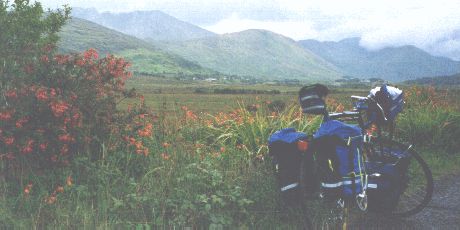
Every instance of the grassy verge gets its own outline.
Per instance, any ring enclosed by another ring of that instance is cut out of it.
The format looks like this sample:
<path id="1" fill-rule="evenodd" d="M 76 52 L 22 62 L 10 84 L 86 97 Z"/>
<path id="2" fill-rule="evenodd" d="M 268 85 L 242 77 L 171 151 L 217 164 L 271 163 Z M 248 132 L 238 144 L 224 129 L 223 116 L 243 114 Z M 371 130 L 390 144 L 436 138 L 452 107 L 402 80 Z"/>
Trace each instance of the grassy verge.
<path id="1" fill-rule="evenodd" d="M 309 215 L 316 224 L 321 222 L 321 215 L 314 213 L 305 214 L 300 210 L 283 210 L 267 152 L 267 137 L 276 130 L 287 127 L 294 127 L 298 130 L 311 134 L 319 125 L 320 119 L 302 115 L 292 95 L 282 95 L 276 99 L 286 103 L 286 109 L 279 111 L 270 106 L 274 98 L 270 95 L 266 98 L 259 95 L 198 95 L 184 93 L 169 96 L 169 101 L 157 103 L 164 94 L 146 94 L 146 101 L 159 111 L 157 120 L 154 126 L 154 135 L 147 140 L 150 151 L 148 156 L 138 155 L 127 149 L 108 150 L 104 145 L 100 147 L 104 153 L 100 159 L 92 159 L 90 154 L 82 153 L 73 162 L 69 168 L 45 169 L 38 171 L 28 170 L 29 161 L 14 167 L 16 171 L 0 175 L 0 228 L 87 228 L 94 229 L 117 228 L 226 228 L 260 229 L 271 228 L 301 228 L 305 226 L 304 216 Z M 458 173 L 459 153 L 451 153 L 425 142 L 419 142 L 417 147 L 437 178 L 447 174 Z M 426 121 L 416 116 L 401 116 L 399 123 L 404 128 L 413 123 L 423 127 Z M 414 101 L 408 100 L 409 105 L 405 113 L 428 116 L 422 106 L 415 106 Z M 340 92 L 327 102 L 332 110 L 341 107 Z M 417 129 L 405 129 L 399 134 L 417 137 Z M 58 193 L 54 202 L 49 202 L 50 195 L 61 185 L 64 191 Z M 309 200 L 310 210 L 319 210 L 322 205 Z M 7 167 L 7 161 L 0 161 L 3 169 Z M 28 184 L 32 184 L 29 193 L 24 192 Z M 456 142 L 456 137 L 444 141 Z M 203 113 L 195 112 L 201 110 L 214 112 Z M 440 134 L 450 129 L 440 129 Z M 437 107 L 444 111 L 448 107 Z M 437 122 L 443 122 L 441 115 Z"/>

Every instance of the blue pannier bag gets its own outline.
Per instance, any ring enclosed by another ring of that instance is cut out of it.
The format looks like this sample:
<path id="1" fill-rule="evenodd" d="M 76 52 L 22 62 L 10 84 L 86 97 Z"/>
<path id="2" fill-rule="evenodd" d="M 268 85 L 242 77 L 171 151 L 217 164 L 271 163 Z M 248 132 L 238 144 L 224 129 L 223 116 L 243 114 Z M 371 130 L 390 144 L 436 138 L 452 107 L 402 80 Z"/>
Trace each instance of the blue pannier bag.
<path id="1" fill-rule="evenodd" d="M 323 194 L 327 197 L 336 198 L 353 198 L 358 194 L 362 192 L 364 187 L 365 173 L 361 152 L 363 140 L 361 130 L 358 126 L 351 125 L 335 120 L 330 120 L 321 124 L 314 136 L 316 159 L 318 163 L 318 173 L 321 178 L 321 186 Z"/>
<path id="2" fill-rule="evenodd" d="M 407 187 L 407 173 L 410 160 L 410 156 L 398 149 L 390 149 L 385 147 L 384 151 L 391 154 L 388 158 L 381 161 L 366 162 L 366 169 L 369 175 L 367 188 L 368 200 L 368 208 L 370 211 L 383 212 L 390 212 L 396 208 L 400 197 Z"/>
<path id="3" fill-rule="evenodd" d="M 268 140 L 269 155 L 272 159 L 272 161 L 278 181 L 278 188 L 281 193 L 281 197 L 285 205 L 289 207 L 295 206 L 300 203 L 302 193 L 300 188 L 301 180 L 301 173 L 302 151 L 298 149 L 297 141 L 306 140 L 308 136 L 302 132 L 298 132 L 293 128 L 286 128 L 273 133 Z"/>
<path id="4" fill-rule="evenodd" d="M 395 87 L 386 85 L 380 86 L 382 87 L 377 87 L 371 90 L 369 96 L 374 98 L 380 105 L 383 109 L 386 117 L 389 121 L 394 121 L 399 113 L 402 112 L 404 103 L 404 95 L 403 91 Z M 383 119 L 379 119 L 379 121 L 384 122 Z"/>

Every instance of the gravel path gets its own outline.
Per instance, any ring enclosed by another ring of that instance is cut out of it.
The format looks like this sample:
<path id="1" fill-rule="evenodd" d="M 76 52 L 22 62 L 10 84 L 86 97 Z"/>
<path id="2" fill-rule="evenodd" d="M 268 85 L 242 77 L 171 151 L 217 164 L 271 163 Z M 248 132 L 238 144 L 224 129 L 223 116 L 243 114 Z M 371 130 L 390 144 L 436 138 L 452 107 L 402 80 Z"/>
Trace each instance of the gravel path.
<path id="1" fill-rule="evenodd" d="M 351 224 L 350 229 L 414 229 L 421 230 L 430 229 L 445 229 L 451 230 L 460 229 L 460 175 L 456 175 L 454 176 L 448 176 L 435 182 L 434 192 L 432 200 L 421 212 L 411 217 L 404 219 L 392 219 L 379 216 L 376 214 L 370 214 L 364 217 L 359 218 Z"/>
<path id="2" fill-rule="evenodd" d="M 419 229 L 460 229 L 460 175 L 446 177 L 442 180 L 437 181 L 435 184 L 435 188 L 432 200 L 424 210 L 412 218 L 417 222 L 421 224 Z"/>

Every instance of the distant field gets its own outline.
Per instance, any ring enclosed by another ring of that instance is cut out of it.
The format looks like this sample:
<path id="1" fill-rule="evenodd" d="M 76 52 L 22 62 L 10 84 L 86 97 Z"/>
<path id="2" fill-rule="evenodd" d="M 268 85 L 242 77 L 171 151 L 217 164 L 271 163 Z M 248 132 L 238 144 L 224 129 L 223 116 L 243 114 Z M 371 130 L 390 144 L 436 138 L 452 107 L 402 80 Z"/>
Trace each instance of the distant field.
<path id="1" fill-rule="evenodd" d="M 293 103 L 297 103 L 297 91 L 306 84 L 301 84 L 297 86 L 262 84 L 249 85 L 235 84 L 215 83 L 203 81 L 181 81 L 170 78 L 152 77 L 136 76 L 128 82 L 128 88 L 136 88 L 136 91 L 144 95 L 146 104 L 157 111 L 168 112 L 172 112 L 180 110 L 182 106 L 186 106 L 193 111 L 198 112 L 214 114 L 220 112 L 226 112 L 242 106 L 246 106 L 256 104 L 277 101 L 282 101 L 288 105 Z M 369 89 L 352 89 L 332 88 L 331 97 L 343 103 L 348 108 L 351 104 L 350 95 L 358 95 L 365 96 Z M 261 90 L 268 91 L 277 90 L 281 94 L 218 94 L 210 93 L 208 94 L 196 93 L 196 89 L 205 89 L 212 92 L 215 89 L 230 89 Z"/>

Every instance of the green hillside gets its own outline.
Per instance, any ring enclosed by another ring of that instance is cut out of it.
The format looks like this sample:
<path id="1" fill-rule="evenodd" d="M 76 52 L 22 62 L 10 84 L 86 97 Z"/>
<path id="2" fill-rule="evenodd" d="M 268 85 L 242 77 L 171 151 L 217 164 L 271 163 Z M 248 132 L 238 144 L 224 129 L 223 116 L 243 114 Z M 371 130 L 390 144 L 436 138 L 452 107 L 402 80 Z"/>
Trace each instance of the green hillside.
<path id="1" fill-rule="evenodd" d="M 204 75 L 211 75 L 218 74 L 217 72 L 206 68 L 204 68 L 197 64 L 175 55 L 173 55 L 163 52 L 154 52 L 150 50 L 144 49 L 130 49 L 117 53 L 124 57 L 132 62 L 132 69 L 136 71 L 141 73 L 154 74 L 174 74 L 197 75 L 195 74 Z"/>
<path id="2" fill-rule="evenodd" d="M 123 50 L 143 48 L 146 49 L 154 49 L 154 46 L 142 40 L 116 31 L 86 20 L 74 17 L 65 25 L 60 33 L 60 41 L 58 44 L 61 52 L 80 52 L 89 48 L 96 48 L 101 54 L 110 53 L 116 53 Z"/>
<path id="3" fill-rule="evenodd" d="M 62 30 L 60 34 L 59 50 L 64 53 L 75 52 L 80 52 L 90 48 L 94 48 L 102 55 L 109 53 L 123 56 L 133 63 L 132 71 L 150 74 L 162 74 L 166 73 L 171 74 L 203 74 L 207 75 L 216 73 L 214 71 L 203 68 L 197 64 L 172 54 L 160 50 L 153 45 L 142 40 L 116 31 L 86 20 L 74 17 Z"/>
<path id="4" fill-rule="evenodd" d="M 305 50 L 301 47 L 293 40 L 268 31 L 258 30 L 249 30 L 241 32 L 177 43 L 165 43 L 164 48 L 185 58 L 196 62 L 202 66 L 210 68 L 226 74 L 246 75 L 265 78 L 266 79 L 299 79 L 317 81 L 317 80 L 326 81 L 337 79 L 340 75 L 334 66 L 310 52 Z"/>
<path id="5" fill-rule="evenodd" d="M 345 39 L 339 42 L 321 42 L 314 40 L 309 40 L 299 41 L 300 45 L 338 67 L 347 75 L 362 78 L 380 78 L 392 81 L 402 81 L 417 78 L 450 75 L 460 72 L 460 63 L 444 57 L 435 57 L 420 49 L 413 46 L 390 47 L 375 51 L 370 51 L 359 45 L 360 38 Z"/>

